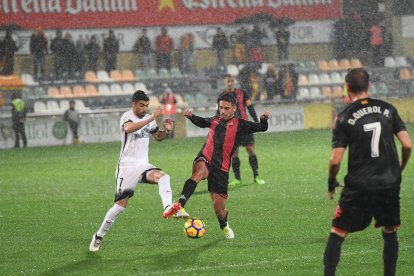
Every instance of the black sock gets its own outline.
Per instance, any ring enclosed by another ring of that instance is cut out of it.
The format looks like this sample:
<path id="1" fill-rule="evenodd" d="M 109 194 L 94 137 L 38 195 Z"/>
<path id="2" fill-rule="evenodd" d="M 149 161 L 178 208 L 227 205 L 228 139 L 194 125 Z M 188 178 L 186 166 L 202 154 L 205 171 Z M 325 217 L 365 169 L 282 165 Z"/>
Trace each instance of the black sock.
<path id="1" fill-rule="evenodd" d="M 233 158 L 232 159 L 232 166 L 235 178 L 239 180 L 241 179 L 240 172 L 240 159 L 237 157 Z"/>
<path id="2" fill-rule="evenodd" d="M 341 247 L 344 240 L 344 238 L 337 235 L 333 233 L 331 233 L 328 239 L 324 254 L 324 275 L 327 276 L 334 276 L 336 271 L 336 268 L 339 262 L 341 250 Z"/>
<path id="3" fill-rule="evenodd" d="M 383 257 L 384 267 L 384 276 L 394 276 L 396 272 L 397 261 L 398 257 L 398 246 L 399 248 L 397 234 L 396 232 L 392 233 L 386 233 L 382 232 L 382 234 L 384 241 Z"/>
<path id="4" fill-rule="evenodd" d="M 224 218 L 221 219 L 221 218 L 217 216 L 218 221 L 220 226 L 220 229 L 224 229 L 227 225 L 227 222 L 228 212 L 227 212 Z"/>
<path id="5" fill-rule="evenodd" d="M 258 176 L 258 160 L 256 155 L 253 155 L 249 157 L 249 162 L 253 171 L 254 177 Z"/>
<path id="6" fill-rule="evenodd" d="M 197 183 L 193 180 L 190 177 L 185 183 L 179 199 L 179 203 L 180 203 L 182 207 L 184 207 L 186 203 L 194 192 L 197 186 Z"/>

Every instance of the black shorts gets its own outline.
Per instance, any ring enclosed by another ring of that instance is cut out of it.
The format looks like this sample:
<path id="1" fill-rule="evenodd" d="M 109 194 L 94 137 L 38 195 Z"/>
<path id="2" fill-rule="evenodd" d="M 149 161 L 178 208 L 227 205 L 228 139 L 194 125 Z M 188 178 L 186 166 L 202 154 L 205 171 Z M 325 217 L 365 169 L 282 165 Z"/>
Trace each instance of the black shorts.
<path id="1" fill-rule="evenodd" d="M 254 139 L 254 135 L 252 134 L 247 134 L 245 135 L 240 137 L 240 140 L 239 145 L 243 146 L 252 145 L 255 143 Z"/>
<path id="2" fill-rule="evenodd" d="M 397 227 L 401 224 L 400 217 L 400 205 L 399 188 L 391 189 L 387 189 L 376 191 L 351 191 L 348 189 L 344 188 L 332 221 L 332 227 L 340 232 L 349 233 L 363 230 L 370 225 L 372 218 L 376 220 L 375 227 Z"/>
<path id="3" fill-rule="evenodd" d="M 206 159 L 200 152 L 194 160 L 193 163 L 194 164 L 199 161 L 202 161 L 206 163 L 209 173 L 207 178 L 208 184 L 208 191 L 210 192 L 214 192 L 220 194 L 222 197 L 227 198 L 228 196 L 228 187 L 229 173 L 225 172 L 220 169 L 211 167 L 207 159 Z"/>

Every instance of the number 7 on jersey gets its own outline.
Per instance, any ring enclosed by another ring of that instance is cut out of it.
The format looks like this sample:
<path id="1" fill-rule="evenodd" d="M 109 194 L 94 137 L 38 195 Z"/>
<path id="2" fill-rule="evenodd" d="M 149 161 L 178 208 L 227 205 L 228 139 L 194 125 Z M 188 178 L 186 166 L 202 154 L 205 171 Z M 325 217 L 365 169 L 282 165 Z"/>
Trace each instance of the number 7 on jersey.
<path id="1" fill-rule="evenodd" d="M 371 148 L 371 157 L 375 158 L 380 156 L 379 153 L 379 144 L 381 133 L 381 126 L 380 122 L 374 122 L 376 123 L 371 123 L 363 125 L 364 129 L 365 132 L 369 132 L 372 131 Z"/>

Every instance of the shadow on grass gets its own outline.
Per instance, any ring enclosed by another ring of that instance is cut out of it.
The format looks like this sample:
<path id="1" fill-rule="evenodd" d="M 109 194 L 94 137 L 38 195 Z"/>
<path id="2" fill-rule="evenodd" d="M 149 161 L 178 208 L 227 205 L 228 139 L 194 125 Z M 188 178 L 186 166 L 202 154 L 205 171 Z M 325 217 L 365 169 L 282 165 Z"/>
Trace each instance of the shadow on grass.
<path id="1" fill-rule="evenodd" d="M 55 275 L 61 275 L 65 273 L 69 273 L 80 272 L 87 270 L 92 267 L 95 267 L 102 263 L 102 259 L 100 255 L 96 254 L 97 253 L 88 252 L 85 258 L 85 259 L 56 268 L 49 271 L 44 272 L 40 274 L 45 276 L 50 275 L 50 276 Z"/>
<path id="2" fill-rule="evenodd" d="M 219 242 L 226 242 L 221 239 L 217 239 L 208 243 L 198 246 L 196 244 L 189 246 L 188 243 L 183 244 L 183 248 L 173 251 L 167 252 L 160 254 L 149 255 L 145 258 L 149 261 L 148 265 L 152 268 L 152 271 L 157 271 L 157 273 L 176 273 L 183 269 L 189 268 L 193 267 L 199 263 L 200 255 L 207 252 L 209 248 L 216 246 Z M 134 271 L 138 273 L 140 271 Z"/>

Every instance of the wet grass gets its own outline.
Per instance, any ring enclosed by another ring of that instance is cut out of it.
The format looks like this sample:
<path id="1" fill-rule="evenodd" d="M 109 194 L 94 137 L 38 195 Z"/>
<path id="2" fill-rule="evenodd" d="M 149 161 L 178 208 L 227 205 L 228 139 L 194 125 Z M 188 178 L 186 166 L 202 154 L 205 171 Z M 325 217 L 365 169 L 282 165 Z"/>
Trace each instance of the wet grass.
<path id="1" fill-rule="evenodd" d="M 228 205 L 230 223 L 237 237 L 232 241 L 224 241 L 213 211 L 205 182 L 201 183 L 185 209 L 193 216 L 201 217 L 207 225 L 207 235 L 200 240 L 190 240 L 183 235 L 183 221 L 165 220 L 161 217 L 162 209 L 157 187 L 152 185 L 140 185 L 126 211 L 113 226 L 105 238 L 100 251 L 94 254 L 87 252 L 90 239 L 101 223 L 104 215 L 112 204 L 114 187 L 114 172 L 119 152 L 120 143 L 115 143 L 0 151 L 0 238 L 1 242 L 0 275 L 73 275 L 259 275 L 322 275 L 322 257 L 330 226 L 330 221 L 336 202 L 327 200 L 326 193 L 327 162 L 330 155 L 330 130 L 314 130 L 310 131 L 255 135 L 261 175 L 267 182 L 264 186 L 253 185 L 253 179 L 246 152 L 241 149 L 242 176 L 243 184 L 230 189 Z M 338 275 L 382 275 L 382 239 L 378 230 L 370 226 L 366 231 L 350 235 L 344 243 Z M 203 142 L 203 138 L 151 142 L 150 161 L 170 174 L 175 200 L 179 194 L 184 182 L 190 175 L 192 162 Z M 414 204 L 414 178 L 413 161 L 404 173 L 401 197 L 402 226 L 399 232 L 400 248 L 398 275 L 411 275 L 414 264 L 414 215 L 411 209 Z M 340 176 L 344 176 L 346 165 L 345 159 Z"/>

